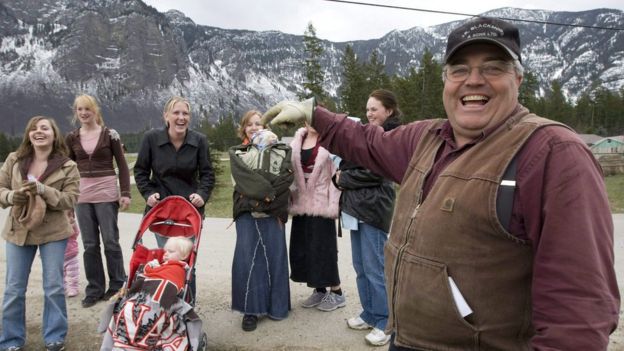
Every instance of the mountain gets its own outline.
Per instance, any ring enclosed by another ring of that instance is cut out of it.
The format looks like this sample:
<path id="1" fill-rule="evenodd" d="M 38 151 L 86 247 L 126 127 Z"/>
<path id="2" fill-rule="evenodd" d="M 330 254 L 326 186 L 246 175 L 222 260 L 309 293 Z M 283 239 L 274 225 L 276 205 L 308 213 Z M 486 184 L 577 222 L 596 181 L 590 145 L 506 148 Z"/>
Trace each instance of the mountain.
<path id="1" fill-rule="evenodd" d="M 101 104 L 107 125 L 124 132 L 134 132 L 161 125 L 163 103 L 172 95 L 185 95 L 192 102 L 194 121 L 201 123 L 210 122 L 233 113 L 237 117 L 245 110 L 254 108 L 263 110 L 281 99 L 294 98 L 301 87 L 304 55 L 302 36 L 270 31 L 229 30 L 197 24 L 177 10 L 161 13 L 139 0 L 3 0 L 0 4 L 0 102 L 2 107 L 0 131 L 11 134 L 21 134 L 29 117 L 40 114 L 55 116 L 64 131 L 70 130 L 71 104 L 76 93 L 85 92 L 96 96 Z M 544 90 L 554 78 L 559 80 L 568 96 L 574 98 L 598 81 L 611 89 L 624 87 L 624 31 L 548 25 L 519 21 L 525 67 L 537 75 Z M 389 73 L 405 74 L 411 67 L 418 66 L 422 54 L 427 47 L 441 61 L 447 34 L 460 22 L 451 22 L 431 27 L 392 31 L 381 38 L 348 42 L 321 41 L 325 51 L 321 63 L 327 71 L 326 89 L 335 95 L 341 82 L 341 58 L 346 44 L 351 44 L 359 58 L 366 59 L 376 48 Z M 560 12 L 503 8 L 484 13 L 490 16 L 619 28 L 624 28 L 624 12 L 617 10 L 601 9 L 579 12 Z"/>

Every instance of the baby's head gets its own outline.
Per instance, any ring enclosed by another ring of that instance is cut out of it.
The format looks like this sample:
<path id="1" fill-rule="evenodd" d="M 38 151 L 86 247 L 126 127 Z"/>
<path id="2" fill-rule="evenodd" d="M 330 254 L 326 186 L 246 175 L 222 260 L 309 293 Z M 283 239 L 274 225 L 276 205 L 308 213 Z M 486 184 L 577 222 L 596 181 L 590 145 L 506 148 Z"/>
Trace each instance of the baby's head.
<path id="1" fill-rule="evenodd" d="M 174 260 L 182 261 L 188 258 L 193 247 L 193 243 L 191 239 L 180 236 L 169 238 L 164 246 L 164 252 L 163 261 Z"/>
<path id="2" fill-rule="evenodd" d="M 268 146 L 277 143 L 278 139 L 277 135 L 270 131 L 266 129 L 262 129 L 253 134 L 251 141 L 253 145 L 256 145 L 259 149 L 263 149 Z"/>

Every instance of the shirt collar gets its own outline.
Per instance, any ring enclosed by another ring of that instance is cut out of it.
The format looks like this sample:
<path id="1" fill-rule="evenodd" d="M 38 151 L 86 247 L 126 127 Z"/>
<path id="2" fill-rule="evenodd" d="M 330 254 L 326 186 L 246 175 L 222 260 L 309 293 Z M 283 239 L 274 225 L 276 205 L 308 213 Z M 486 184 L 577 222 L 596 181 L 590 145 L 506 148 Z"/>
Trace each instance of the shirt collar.
<path id="1" fill-rule="evenodd" d="M 187 132 L 183 144 L 188 144 L 195 147 L 199 147 L 200 134 L 193 131 L 187 128 Z M 166 126 L 159 130 L 157 137 L 157 142 L 158 146 L 161 146 L 170 143 L 167 128 Z"/>

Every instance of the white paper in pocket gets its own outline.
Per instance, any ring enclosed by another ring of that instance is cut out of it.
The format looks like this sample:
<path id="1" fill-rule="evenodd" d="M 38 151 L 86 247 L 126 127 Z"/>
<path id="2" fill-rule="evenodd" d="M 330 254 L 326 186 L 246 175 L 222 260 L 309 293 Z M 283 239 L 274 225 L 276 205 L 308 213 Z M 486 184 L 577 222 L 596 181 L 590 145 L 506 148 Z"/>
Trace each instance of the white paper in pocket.
<path id="1" fill-rule="evenodd" d="M 460 313 L 463 318 L 473 313 L 473 310 L 470 308 L 465 299 L 459 290 L 457 286 L 451 277 L 448 277 L 449 282 L 454 300 L 455 303 Z"/>

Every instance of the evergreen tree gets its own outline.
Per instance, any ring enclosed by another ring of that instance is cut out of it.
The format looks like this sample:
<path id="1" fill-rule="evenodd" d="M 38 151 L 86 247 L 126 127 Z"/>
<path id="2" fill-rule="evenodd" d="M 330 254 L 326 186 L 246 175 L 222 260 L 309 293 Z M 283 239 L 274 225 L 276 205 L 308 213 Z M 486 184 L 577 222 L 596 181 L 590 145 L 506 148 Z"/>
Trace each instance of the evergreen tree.
<path id="1" fill-rule="evenodd" d="M 584 92 L 579 98 L 574 109 L 574 125 L 571 126 L 578 132 L 581 133 L 591 134 L 595 134 L 594 119 L 594 110 L 595 104 L 591 96 L 588 92 Z"/>
<path id="2" fill-rule="evenodd" d="M 420 107 L 422 103 L 421 98 L 420 89 L 421 85 L 419 75 L 415 68 L 413 66 L 406 77 L 395 76 L 392 82 L 392 89 L 397 97 L 398 104 L 403 114 L 402 119 L 404 123 L 410 122 L 418 119 L 422 119 L 419 114 L 421 109 Z"/>
<path id="3" fill-rule="evenodd" d="M 389 88 L 391 82 L 385 72 L 385 67 L 384 63 L 380 59 L 378 50 L 373 50 L 370 56 L 368 61 L 364 67 L 365 74 L 366 78 L 366 92 L 368 96 L 373 90 L 385 88 Z"/>
<path id="4" fill-rule="evenodd" d="M 519 92 L 519 102 L 528 109 L 533 112 L 537 106 L 539 98 L 539 82 L 536 75 L 529 71 L 525 69 L 523 76 L 523 80 Z"/>
<path id="5" fill-rule="evenodd" d="M 303 40 L 305 54 L 304 67 L 304 74 L 303 91 L 299 93 L 299 98 L 304 99 L 304 98 L 315 97 L 321 101 L 327 100 L 328 96 L 323 89 L 323 85 L 325 74 L 320 62 L 323 52 L 320 40 L 316 35 L 316 31 L 312 23 L 309 23 L 304 35 Z"/>
<path id="6" fill-rule="evenodd" d="M 558 121 L 569 125 L 574 122 L 573 119 L 573 113 L 572 106 L 568 102 L 565 96 L 561 85 L 559 81 L 555 80 L 551 82 L 551 90 L 546 94 L 545 103 L 545 112 L 544 116 L 550 119 Z"/>
<path id="7" fill-rule="evenodd" d="M 622 106 L 622 98 L 619 93 L 614 93 L 602 86 L 595 90 L 595 98 L 594 121 L 601 132 L 607 136 L 620 135 L 624 132 L 624 124 L 623 119 L 624 109 Z"/>
<path id="8" fill-rule="evenodd" d="M 340 107 L 341 111 L 352 116 L 364 117 L 365 113 L 365 104 L 368 94 L 365 83 L 365 74 L 363 70 L 363 66 L 359 63 L 351 45 L 346 45 L 342 60 L 343 72 L 343 79 L 342 84 L 339 89 L 339 97 L 341 102 Z"/>
<path id="9" fill-rule="evenodd" d="M 437 118 L 441 118 L 446 116 L 442 100 L 443 90 L 444 84 L 442 80 L 442 67 L 438 62 L 434 60 L 431 52 L 427 49 L 426 49 L 421 59 L 419 74 L 421 86 L 420 93 L 421 99 L 420 97 L 421 104 L 418 119 Z"/>
<path id="10" fill-rule="evenodd" d="M 409 74 L 405 77 L 396 77 L 393 81 L 392 88 L 397 96 L 400 107 L 403 113 L 403 120 L 407 122 L 429 118 L 443 118 L 446 116 L 442 100 L 443 88 L 444 84 L 442 80 L 442 67 L 438 62 L 434 60 L 430 51 L 426 50 L 423 54 L 418 71 L 414 68 L 410 69 Z"/>
<path id="11" fill-rule="evenodd" d="M 240 140 L 237 135 L 237 125 L 232 114 L 230 114 L 225 117 L 220 117 L 218 121 L 214 125 L 207 124 L 200 127 L 207 137 L 212 149 L 222 151 L 227 151 L 229 147 L 240 144 Z"/>
<path id="12" fill-rule="evenodd" d="M 0 132 L 0 162 L 3 162 L 11 151 L 12 151 L 12 146 L 10 141 L 8 137 L 2 132 Z"/>

